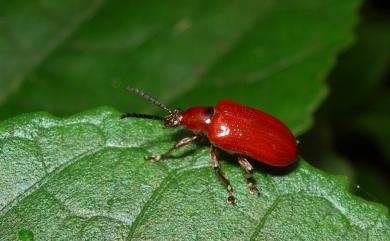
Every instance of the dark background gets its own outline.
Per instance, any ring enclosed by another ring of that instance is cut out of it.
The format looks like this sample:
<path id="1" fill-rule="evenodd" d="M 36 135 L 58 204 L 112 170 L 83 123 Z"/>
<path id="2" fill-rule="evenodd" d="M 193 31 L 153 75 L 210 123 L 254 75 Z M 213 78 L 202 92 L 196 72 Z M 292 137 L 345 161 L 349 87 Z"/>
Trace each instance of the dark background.
<path id="1" fill-rule="evenodd" d="M 337 65 L 328 78 L 330 86 L 330 94 L 317 112 L 315 124 L 311 130 L 302 136 L 304 143 L 301 150 L 303 157 L 318 167 L 334 174 L 347 175 L 351 183 L 351 188 L 354 193 L 367 199 L 383 203 L 389 207 L 390 203 L 390 94 L 390 9 L 389 1 L 375 0 L 365 1 L 361 11 L 361 21 L 357 28 L 355 43 L 339 57 Z"/>

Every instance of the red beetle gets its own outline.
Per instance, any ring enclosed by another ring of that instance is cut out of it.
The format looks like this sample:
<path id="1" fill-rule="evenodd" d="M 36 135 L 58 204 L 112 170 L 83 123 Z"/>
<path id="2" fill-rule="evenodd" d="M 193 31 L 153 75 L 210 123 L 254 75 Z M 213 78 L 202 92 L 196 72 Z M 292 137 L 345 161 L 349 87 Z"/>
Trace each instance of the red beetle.
<path id="1" fill-rule="evenodd" d="M 232 205 L 235 200 L 232 187 L 226 177 L 221 173 L 219 161 L 216 152 L 216 147 L 231 154 L 237 154 L 239 164 L 243 168 L 248 183 L 249 191 L 253 194 L 259 194 L 252 180 L 252 176 L 253 168 L 246 158 L 249 157 L 257 161 L 265 163 L 272 166 L 286 166 L 295 162 L 297 158 L 297 142 L 288 127 L 274 117 L 260 110 L 245 106 L 227 99 L 220 100 L 214 107 L 192 107 L 185 111 L 179 109 L 171 110 L 161 103 L 139 89 L 128 87 L 127 90 L 137 94 L 170 113 L 165 117 L 143 114 L 124 114 L 121 118 L 135 117 L 139 118 L 156 119 L 164 121 L 164 127 L 174 127 L 183 126 L 195 134 L 190 137 L 186 137 L 179 141 L 171 148 L 162 154 L 145 157 L 146 160 L 157 161 L 166 157 L 174 150 L 184 146 L 197 139 L 201 136 L 207 136 L 211 144 L 211 156 L 212 164 L 216 174 L 221 180 L 227 189 L 228 195 L 227 202 Z"/>

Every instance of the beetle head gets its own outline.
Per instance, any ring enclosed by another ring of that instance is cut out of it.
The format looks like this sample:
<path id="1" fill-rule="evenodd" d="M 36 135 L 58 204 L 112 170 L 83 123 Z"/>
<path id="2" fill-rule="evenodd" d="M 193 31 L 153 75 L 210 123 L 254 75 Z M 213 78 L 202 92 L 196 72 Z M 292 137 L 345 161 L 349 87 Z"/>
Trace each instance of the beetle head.
<path id="1" fill-rule="evenodd" d="M 176 127 L 181 125 L 181 122 L 183 118 L 183 111 L 179 109 L 176 109 L 172 111 L 164 118 L 164 126 L 167 128 L 172 127 Z"/>
<path id="2" fill-rule="evenodd" d="M 166 128 L 180 126 L 182 123 L 183 115 L 183 111 L 179 109 L 176 109 L 172 110 L 151 96 L 145 93 L 141 90 L 136 88 L 131 87 L 127 87 L 127 90 L 138 95 L 162 109 L 168 112 L 169 114 L 165 117 L 155 115 L 131 113 L 122 115 L 122 118 L 132 117 L 141 118 L 151 119 L 162 120 Z"/>

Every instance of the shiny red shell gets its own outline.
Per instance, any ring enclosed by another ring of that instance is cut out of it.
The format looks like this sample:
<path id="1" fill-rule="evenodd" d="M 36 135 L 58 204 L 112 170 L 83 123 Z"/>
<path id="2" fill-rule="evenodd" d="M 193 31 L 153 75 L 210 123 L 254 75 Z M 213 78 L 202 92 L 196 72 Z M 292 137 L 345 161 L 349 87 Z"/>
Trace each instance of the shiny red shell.
<path id="1" fill-rule="evenodd" d="M 297 160 L 297 144 L 293 135 L 286 125 L 274 117 L 260 110 L 254 108 L 248 107 L 230 100 L 225 99 L 220 101 L 213 107 L 193 107 L 182 113 L 182 119 L 180 124 L 197 134 L 200 133 L 207 135 L 211 143 L 217 147 L 229 153 L 241 154 L 252 158 L 258 161 L 274 166 L 286 166 L 291 164 Z"/>

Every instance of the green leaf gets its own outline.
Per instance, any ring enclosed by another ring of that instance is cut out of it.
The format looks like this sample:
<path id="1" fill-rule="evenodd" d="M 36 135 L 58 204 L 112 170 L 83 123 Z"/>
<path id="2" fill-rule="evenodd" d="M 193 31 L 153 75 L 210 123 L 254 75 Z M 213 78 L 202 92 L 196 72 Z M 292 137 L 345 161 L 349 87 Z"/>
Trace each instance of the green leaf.
<path id="1" fill-rule="evenodd" d="M 56 118 L 44 113 L 23 115 L 0 123 L 0 239 L 5 240 L 114 240 L 132 239 L 141 240 L 387 240 L 390 235 L 390 219 L 387 211 L 383 206 L 365 201 L 348 193 L 344 179 L 326 174 L 312 167 L 301 159 L 296 166 L 282 171 L 257 166 L 254 176 L 262 193 L 258 198 L 248 193 L 245 178 L 236 162 L 224 160 L 222 167 L 232 183 L 238 203 L 233 207 L 226 205 L 226 192 L 213 173 L 209 158 L 209 148 L 202 145 L 192 145 L 176 153 L 169 159 L 155 163 L 146 162 L 143 156 L 163 151 L 172 145 L 177 138 L 187 134 L 181 129 L 163 129 L 160 122 L 137 119 L 120 120 L 118 112 L 106 108 L 89 111 L 66 119 Z"/>
<path id="2" fill-rule="evenodd" d="M 4 54 L 0 54 L 0 68 L 7 72 L 0 71 L 0 90 L 5 101 L 0 114 L 1 118 L 27 112 L 44 110 L 60 115 L 78 112 L 95 106 L 108 105 L 124 111 L 143 111 L 150 105 L 128 95 L 123 89 L 128 84 L 144 89 L 172 106 L 185 108 L 191 105 L 211 105 L 221 98 L 231 98 L 237 101 L 261 108 L 283 119 L 290 126 L 299 126 L 300 133 L 309 126 L 312 113 L 325 95 L 326 90 L 322 82 L 335 60 L 336 54 L 352 40 L 352 29 L 357 20 L 356 13 L 360 0 L 303 0 L 282 2 L 273 0 L 261 1 L 247 0 L 230 2 L 222 1 L 176 1 L 170 4 L 157 1 L 152 4 L 145 2 L 101 1 L 97 0 L 79 1 L 47 1 L 38 3 L 16 0 L 7 2 L 0 9 L 4 35 L 0 34 L 0 41 L 4 43 Z M 19 90 L 9 95 L 10 89 L 16 89 L 20 85 Z"/>
<path id="3" fill-rule="evenodd" d="M 44 1 L 36 2 L 29 2 L 21 0 L 2 2 L 0 12 L 0 103 L 4 101 L 6 97 L 17 89 L 30 78 L 32 73 L 39 68 L 50 55 L 76 33 L 79 27 L 98 10 L 101 5 L 102 1 L 96 0 L 80 1 L 74 0 L 59 2 Z"/>

